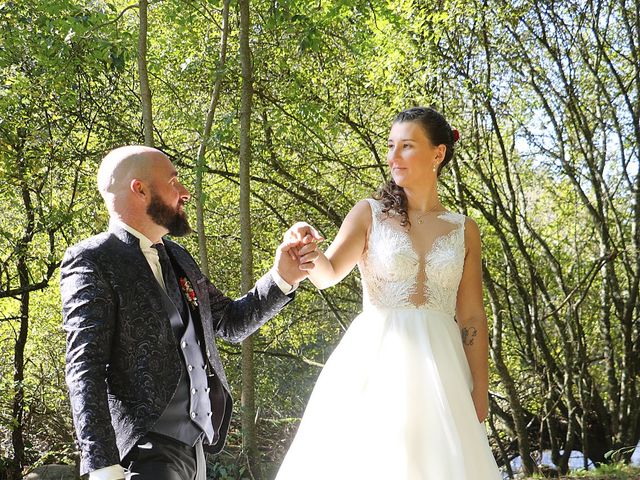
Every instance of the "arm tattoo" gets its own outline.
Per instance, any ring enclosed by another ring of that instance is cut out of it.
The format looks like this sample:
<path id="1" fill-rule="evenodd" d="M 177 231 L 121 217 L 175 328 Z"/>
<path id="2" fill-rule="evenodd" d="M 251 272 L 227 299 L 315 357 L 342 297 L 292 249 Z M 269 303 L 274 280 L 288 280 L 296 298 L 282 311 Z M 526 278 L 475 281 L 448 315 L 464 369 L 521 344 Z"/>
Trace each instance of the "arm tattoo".
<path id="1" fill-rule="evenodd" d="M 478 333 L 476 328 L 474 327 L 466 327 L 461 330 L 461 332 L 462 340 L 463 344 L 469 346 L 473 345 L 474 341 L 474 339 Z"/>

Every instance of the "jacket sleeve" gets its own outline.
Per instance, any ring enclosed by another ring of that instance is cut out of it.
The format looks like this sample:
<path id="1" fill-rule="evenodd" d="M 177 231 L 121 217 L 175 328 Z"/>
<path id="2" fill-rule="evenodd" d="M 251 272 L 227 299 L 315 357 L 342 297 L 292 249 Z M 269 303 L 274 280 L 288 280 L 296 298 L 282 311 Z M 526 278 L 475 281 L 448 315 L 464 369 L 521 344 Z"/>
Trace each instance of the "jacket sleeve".
<path id="1" fill-rule="evenodd" d="M 240 342 L 249 336 L 275 315 L 288 303 L 294 298 L 295 292 L 285 295 L 275 282 L 270 272 L 259 279 L 251 290 L 244 296 L 236 300 L 232 300 L 224 295 L 207 278 L 206 285 L 213 323 L 213 328 L 217 336 L 234 343 Z"/>
<path id="2" fill-rule="evenodd" d="M 63 326 L 66 333 L 66 381 L 68 386 L 73 419 L 81 455 L 80 475 L 115 464 L 120 461 L 109 409 L 106 380 L 107 376 L 107 369 L 110 359 L 113 334 L 116 324 L 115 301 L 113 290 L 105 281 L 97 266 L 85 252 L 68 249 L 61 265 L 61 287 Z"/>

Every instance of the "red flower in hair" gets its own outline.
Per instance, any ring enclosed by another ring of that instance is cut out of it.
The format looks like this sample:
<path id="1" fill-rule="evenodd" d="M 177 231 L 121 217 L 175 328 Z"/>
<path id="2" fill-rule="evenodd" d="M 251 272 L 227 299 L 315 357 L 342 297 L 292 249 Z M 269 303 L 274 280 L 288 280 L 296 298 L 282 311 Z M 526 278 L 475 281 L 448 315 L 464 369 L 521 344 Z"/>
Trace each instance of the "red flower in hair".
<path id="1" fill-rule="evenodd" d="M 458 141 L 460 137 L 459 131 L 458 130 L 454 128 L 453 130 L 452 128 L 453 138 L 454 143 Z"/>

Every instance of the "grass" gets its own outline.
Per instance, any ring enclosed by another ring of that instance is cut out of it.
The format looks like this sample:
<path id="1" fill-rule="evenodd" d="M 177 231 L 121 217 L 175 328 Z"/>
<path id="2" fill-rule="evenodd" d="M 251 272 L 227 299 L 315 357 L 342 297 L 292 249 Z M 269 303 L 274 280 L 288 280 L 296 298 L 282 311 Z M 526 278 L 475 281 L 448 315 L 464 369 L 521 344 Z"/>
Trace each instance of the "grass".
<path id="1" fill-rule="evenodd" d="M 593 470 L 583 470 L 581 469 L 572 471 L 570 475 L 555 477 L 564 480 L 582 479 L 584 478 L 594 480 L 640 480 L 640 467 L 632 466 L 618 463 L 616 464 L 604 464 Z M 538 475 L 529 478 L 532 480 L 535 479 L 552 478 Z"/>

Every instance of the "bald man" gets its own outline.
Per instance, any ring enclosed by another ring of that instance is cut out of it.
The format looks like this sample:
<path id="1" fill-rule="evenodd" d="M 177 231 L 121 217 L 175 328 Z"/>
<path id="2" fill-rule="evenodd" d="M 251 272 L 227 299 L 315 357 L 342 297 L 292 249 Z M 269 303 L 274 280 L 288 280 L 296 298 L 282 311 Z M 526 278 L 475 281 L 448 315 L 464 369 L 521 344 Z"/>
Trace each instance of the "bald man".
<path id="1" fill-rule="evenodd" d="M 63 310 L 63 325 L 67 335 L 66 377 L 81 458 L 80 475 L 88 474 L 91 480 L 130 478 L 138 480 L 205 480 L 204 451 L 218 453 L 224 445 L 232 409 L 230 390 L 215 344 L 216 336 L 232 342 L 241 342 L 291 301 L 296 284 L 307 276 L 317 256 L 317 233 L 303 224 L 295 224 L 284 237 L 292 239 L 278 247 L 273 268 L 242 298 L 233 300 L 223 295 L 202 273 L 193 258 L 184 248 L 164 236 L 186 236 L 191 230 L 183 207 L 190 197 L 169 158 L 159 150 L 141 146 L 128 146 L 113 150 L 103 159 L 98 174 L 98 187 L 110 215 L 109 231 L 83 241 L 67 250 L 61 266 L 61 291 Z"/>

